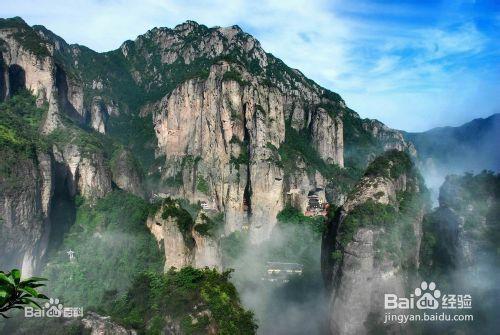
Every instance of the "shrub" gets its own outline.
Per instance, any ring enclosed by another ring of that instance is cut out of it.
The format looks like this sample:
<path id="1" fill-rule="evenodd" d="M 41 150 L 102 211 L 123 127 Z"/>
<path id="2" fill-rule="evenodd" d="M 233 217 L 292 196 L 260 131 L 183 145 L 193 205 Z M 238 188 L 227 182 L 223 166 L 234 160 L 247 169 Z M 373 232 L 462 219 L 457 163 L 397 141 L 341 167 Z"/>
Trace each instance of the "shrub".
<path id="1" fill-rule="evenodd" d="M 126 295 L 109 303 L 107 309 L 114 319 L 126 326 L 138 329 L 141 333 L 147 330 L 152 333 L 160 332 L 165 327 L 165 316 L 167 315 L 180 322 L 183 333 L 190 334 L 206 334 L 208 325 L 213 325 L 219 334 L 254 334 L 257 328 L 252 313 L 243 309 L 235 287 L 229 282 L 230 271 L 219 273 L 214 269 L 207 269 L 201 270 L 187 267 L 177 271 L 170 271 L 164 274 L 149 272 L 144 273 L 138 276 Z M 191 316 L 208 309 L 211 316 L 197 317 L 199 323 L 194 323 Z"/>

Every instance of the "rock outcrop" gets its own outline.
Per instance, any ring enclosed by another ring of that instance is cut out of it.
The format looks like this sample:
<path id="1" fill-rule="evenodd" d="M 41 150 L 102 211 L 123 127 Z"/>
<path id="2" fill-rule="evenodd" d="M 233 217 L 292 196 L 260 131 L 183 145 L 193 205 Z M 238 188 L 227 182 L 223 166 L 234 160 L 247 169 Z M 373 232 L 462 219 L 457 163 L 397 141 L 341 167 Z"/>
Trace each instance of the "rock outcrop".
<path id="1" fill-rule="evenodd" d="M 132 153 L 128 150 L 119 150 L 115 154 L 111 161 L 112 180 L 119 188 L 141 197 L 145 196 L 144 191 L 142 171 L 141 171 L 138 163 Z"/>
<path id="2" fill-rule="evenodd" d="M 79 194 L 88 199 L 95 199 L 103 197 L 112 190 L 111 180 L 111 172 L 105 161 L 103 154 L 99 152 L 89 153 L 84 152 L 80 147 L 71 143 L 64 145 L 54 145 L 53 150 L 55 159 L 59 166 L 58 177 L 66 181 L 68 194 L 72 197 Z"/>
<path id="3" fill-rule="evenodd" d="M 460 269 L 475 272 L 485 265 L 491 258 L 495 258 L 496 243 L 494 235 L 491 235 L 498 225 L 497 221 L 499 200 L 500 176 L 485 171 L 475 176 L 468 174 L 463 176 L 453 175 L 448 176 L 440 189 L 439 198 L 439 206 L 433 212 L 426 215 L 426 229 L 425 233 L 429 240 L 436 239 L 435 243 L 425 245 L 422 251 L 423 260 L 426 266 L 431 268 Z"/>
<path id="4" fill-rule="evenodd" d="M 250 231 L 256 242 L 266 239 L 276 222 L 276 214 L 284 207 L 284 195 L 288 192 L 283 185 L 284 174 L 278 151 L 285 138 L 285 125 L 288 106 L 300 97 L 287 97 L 275 88 L 263 85 L 242 68 L 225 63 L 212 66 L 207 80 L 193 79 L 183 84 L 162 100 L 157 108 L 153 118 L 158 141 L 159 153 L 166 156 L 165 178 L 173 178 L 177 175 L 182 175 L 182 196 L 193 201 L 215 199 L 218 209 L 224 210 L 227 215 L 226 227 L 228 232 L 238 229 L 243 225 L 249 225 Z M 318 108 L 311 124 L 312 143 L 322 158 L 329 163 L 343 166 L 342 123 L 340 116 L 332 117 L 323 108 Z M 200 178 L 208 182 L 208 189 L 202 191 L 196 184 Z M 228 73 L 235 77 L 228 79 Z"/>
<path id="5" fill-rule="evenodd" d="M 198 213 L 197 218 L 193 221 L 188 212 L 183 209 L 179 204 L 172 200 L 167 199 L 167 202 L 163 204 L 155 214 L 149 217 L 146 224 L 154 236 L 158 243 L 159 247 L 164 249 L 165 253 L 165 272 L 173 267 L 179 269 L 188 266 L 199 268 L 207 267 L 221 269 L 222 267 L 221 253 L 218 239 L 209 218 L 202 212 Z"/>
<path id="6" fill-rule="evenodd" d="M 424 202 L 422 196 L 423 187 L 419 177 L 407 155 L 396 151 L 390 151 L 376 159 L 368 168 L 366 173 L 344 203 L 329 220 L 327 230 L 324 235 L 322 249 L 322 270 L 327 286 L 331 291 L 330 314 L 330 330 L 332 334 L 367 334 L 377 325 L 383 323 L 384 293 L 405 294 L 405 268 L 416 268 L 419 264 L 418 254 L 422 232 L 421 224 L 424 212 Z M 397 327 L 392 327 L 386 331 L 402 331 Z"/>
<path id="7" fill-rule="evenodd" d="M 19 157 L 17 162 L 12 166 L 10 176 L 0 176 L 0 252 L 1 256 L 0 261 L 1 268 L 21 267 L 23 276 L 30 276 L 35 272 L 46 250 L 50 231 L 50 212 L 52 196 L 54 191 L 54 169 L 51 157 L 47 153 L 38 152 L 36 159 L 23 159 Z"/>
<path id="8" fill-rule="evenodd" d="M 138 333 L 134 330 L 130 330 L 112 321 L 109 316 L 102 316 L 96 313 L 92 312 L 87 312 L 83 319 L 81 321 L 85 329 L 89 330 L 91 335 L 135 335 Z"/>

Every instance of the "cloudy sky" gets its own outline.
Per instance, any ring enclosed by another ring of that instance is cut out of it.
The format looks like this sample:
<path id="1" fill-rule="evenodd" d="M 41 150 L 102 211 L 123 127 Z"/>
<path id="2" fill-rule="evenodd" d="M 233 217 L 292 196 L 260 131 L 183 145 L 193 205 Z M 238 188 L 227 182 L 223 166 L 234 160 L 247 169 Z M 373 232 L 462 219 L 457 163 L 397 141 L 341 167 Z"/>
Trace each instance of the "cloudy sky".
<path id="1" fill-rule="evenodd" d="M 376 118 L 395 128 L 413 131 L 425 130 L 435 126 L 456 125 L 500 111 L 500 33 L 500 2 L 495 0 L 443 1 L 416 0 L 412 1 L 331 1 L 309 0 L 253 1 L 223 0 L 216 1 L 150 0 L 28 0 L 18 1 L 0 0 L 0 17 L 22 16 L 29 24 L 42 24 L 71 43 L 79 43 L 98 51 L 105 51 L 117 48 L 124 40 L 131 39 L 156 26 L 172 27 L 189 19 L 210 26 L 226 26 L 237 24 L 260 40 L 265 50 L 284 60 L 290 66 L 299 69 L 309 77 L 326 87 L 341 94 L 349 106 L 365 117 Z"/>

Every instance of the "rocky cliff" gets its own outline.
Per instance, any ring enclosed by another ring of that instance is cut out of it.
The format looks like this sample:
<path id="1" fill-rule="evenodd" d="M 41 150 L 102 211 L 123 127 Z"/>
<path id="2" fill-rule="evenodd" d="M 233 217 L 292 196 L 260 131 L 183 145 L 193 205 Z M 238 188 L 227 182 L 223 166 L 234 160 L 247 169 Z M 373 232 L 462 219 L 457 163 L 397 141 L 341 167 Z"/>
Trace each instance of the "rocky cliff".
<path id="1" fill-rule="evenodd" d="M 37 124 L 35 141 L 47 143 L 54 171 L 55 194 L 67 196 L 71 203 L 77 195 L 90 199 L 102 198 L 115 187 L 143 196 L 163 192 L 173 197 L 209 203 L 216 211 L 224 212 L 224 232 L 248 228 L 255 243 L 268 237 L 276 222 L 276 215 L 288 202 L 305 211 L 311 191 L 330 201 L 339 204 L 344 200 L 347 190 L 374 155 L 391 148 L 412 152 L 413 148 L 399 133 L 374 120 L 364 120 L 348 108 L 340 96 L 318 85 L 262 49 L 259 42 L 236 26 L 211 28 L 189 21 L 174 28 L 155 28 L 133 41 L 126 41 L 119 49 L 100 54 L 80 45 L 68 45 L 64 40 L 41 26 L 30 27 L 20 18 L 0 19 L 0 100 L 6 102 L 22 91 L 29 90 L 36 96 L 36 105 L 46 110 Z M 32 182 L 32 194 L 40 192 Z"/>
<path id="2" fill-rule="evenodd" d="M 491 172 L 484 171 L 479 174 L 449 175 L 439 190 L 439 206 L 424 217 L 422 245 L 420 252 L 421 264 L 420 272 L 424 276 L 440 283 L 446 283 L 446 290 L 470 295 L 474 301 L 474 314 L 481 318 L 481 322 L 463 326 L 453 325 L 446 331 L 461 331 L 469 333 L 494 333 L 498 327 L 499 323 L 496 311 L 496 307 L 498 300 L 498 282 L 500 278 L 499 263 L 499 223 L 498 218 L 500 214 L 500 176 Z M 424 330 L 428 333 L 443 333 L 443 328 L 435 325 L 430 325 Z"/>
<path id="3" fill-rule="evenodd" d="M 3 174 L 0 178 L 0 238 L 1 262 L 2 266 L 10 267 L 19 266 L 23 274 L 28 276 L 33 274 L 46 250 L 50 231 L 50 213 L 52 196 L 54 191 L 54 167 L 50 155 L 40 152 L 32 159 L 18 157 L 16 168 L 8 175 Z M 3 150 L 1 154 L 7 154 Z"/>
<path id="4" fill-rule="evenodd" d="M 330 312 L 330 330 L 332 334 L 365 334 L 373 330 L 382 320 L 385 293 L 405 294 L 405 269 L 418 267 L 419 263 L 418 255 L 422 231 L 421 223 L 424 212 L 423 184 L 408 155 L 401 152 L 392 150 L 376 158 L 368 167 L 364 176 L 355 187 L 343 205 L 330 215 L 326 232 L 324 233 L 322 247 L 322 270 L 325 281 L 331 291 Z M 402 331 L 395 328 L 390 331 Z"/>
<path id="5" fill-rule="evenodd" d="M 157 241 L 160 249 L 164 248 L 165 256 L 165 264 L 164 268 L 166 272 L 172 267 L 178 269 L 189 266 L 197 268 L 203 268 L 207 267 L 212 268 L 222 269 L 222 264 L 220 247 L 218 237 L 219 233 L 213 222 L 203 211 L 198 212 L 194 220 L 188 212 L 180 206 L 178 202 L 171 199 L 165 199 L 154 214 L 149 217 L 146 224 Z"/>
<path id="6" fill-rule="evenodd" d="M 483 262 L 488 262 L 493 255 L 497 244 L 495 231 L 497 226 L 498 206 L 499 176 L 485 171 L 477 175 L 467 174 L 463 176 L 453 175 L 448 176 L 440 189 L 439 206 L 432 212 L 426 215 L 424 236 L 425 242 L 421 252 L 425 268 L 466 269 L 477 271 Z"/>

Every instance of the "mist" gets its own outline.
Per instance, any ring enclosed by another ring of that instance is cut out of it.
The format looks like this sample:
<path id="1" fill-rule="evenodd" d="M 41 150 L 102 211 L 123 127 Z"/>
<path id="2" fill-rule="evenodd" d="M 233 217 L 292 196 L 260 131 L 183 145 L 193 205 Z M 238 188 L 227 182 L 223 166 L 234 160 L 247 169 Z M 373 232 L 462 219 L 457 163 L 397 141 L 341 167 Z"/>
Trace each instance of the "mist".
<path id="1" fill-rule="evenodd" d="M 324 287 L 321 275 L 320 262 L 321 234 L 316 223 L 303 222 L 299 223 L 281 222 L 273 229 L 270 239 L 256 246 L 250 243 L 245 232 L 233 233 L 222 241 L 224 250 L 224 244 L 228 245 L 228 239 L 238 239 L 241 244 L 241 250 L 233 257 L 226 252 L 225 267 L 234 269 L 232 280 L 238 290 L 244 306 L 254 312 L 259 327 L 258 334 L 327 334 L 328 307 L 328 295 Z M 287 283 L 266 281 L 266 262 L 277 262 L 298 263 L 303 265 L 302 275 L 290 275 Z"/>

